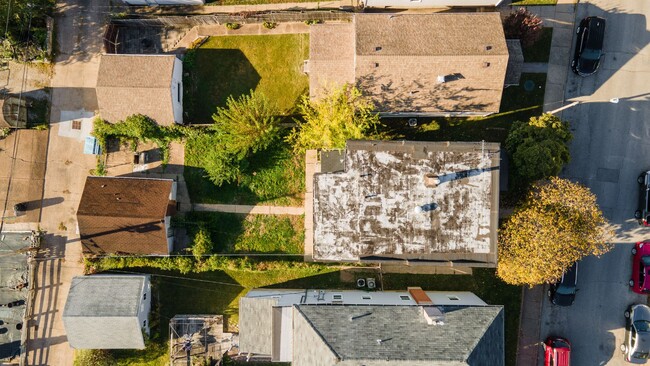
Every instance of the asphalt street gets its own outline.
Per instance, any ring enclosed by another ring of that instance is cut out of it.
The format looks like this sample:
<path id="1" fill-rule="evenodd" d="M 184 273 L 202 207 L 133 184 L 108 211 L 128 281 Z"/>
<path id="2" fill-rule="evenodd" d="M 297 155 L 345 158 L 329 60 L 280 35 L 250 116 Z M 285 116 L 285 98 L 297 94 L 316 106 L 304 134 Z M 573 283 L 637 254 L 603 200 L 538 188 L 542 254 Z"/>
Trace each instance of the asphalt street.
<path id="1" fill-rule="evenodd" d="M 636 179 L 641 172 L 650 168 L 650 27 L 648 17 L 650 13 L 650 0 L 596 0 L 578 4 L 576 22 L 587 16 L 603 16 L 607 21 L 604 49 L 605 54 L 600 69 L 595 75 L 584 78 L 569 73 L 565 90 L 566 101 L 581 101 L 577 105 L 562 112 L 562 118 L 570 123 L 574 136 L 571 146 L 571 163 L 563 170 L 563 176 L 587 185 L 597 196 L 599 204 L 610 221 L 615 235 L 612 251 L 598 258 L 589 256 L 581 262 L 578 277 L 578 291 L 575 304 L 565 308 L 551 305 L 549 301 L 542 302 L 541 337 L 555 335 L 567 337 L 573 344 L 572 366 L 627 365 L 619 348 L 624 336 L 624 311 L 631 303 L 647 303 L 648 297 L 634 294 L 627 285 L 631 275 L 631 249 L 634 242 L 650 238 L 650 229 L 640 227 L 633 216 L 637 207 L 639 188 Z M 618 103 L 611 103 L 611 98 L 618 98 Z M 543 359 L 540 346 L 540 365 Z"/>

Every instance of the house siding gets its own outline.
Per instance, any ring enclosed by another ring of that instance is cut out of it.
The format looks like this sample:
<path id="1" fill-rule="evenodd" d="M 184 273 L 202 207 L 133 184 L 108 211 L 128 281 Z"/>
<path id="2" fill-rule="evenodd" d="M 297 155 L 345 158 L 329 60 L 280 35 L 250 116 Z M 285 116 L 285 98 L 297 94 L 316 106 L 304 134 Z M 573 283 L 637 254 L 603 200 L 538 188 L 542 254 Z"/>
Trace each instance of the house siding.
<path id="1" fill-rule="evenodd" d="M 183 124 L 183 95 L 182 72 L 183 74 L 182 61 L 177 58 L 174 63 L 172 79 L 171 85 L 173 113 L 174 115 L 174 122 L 178 124 Z"/>

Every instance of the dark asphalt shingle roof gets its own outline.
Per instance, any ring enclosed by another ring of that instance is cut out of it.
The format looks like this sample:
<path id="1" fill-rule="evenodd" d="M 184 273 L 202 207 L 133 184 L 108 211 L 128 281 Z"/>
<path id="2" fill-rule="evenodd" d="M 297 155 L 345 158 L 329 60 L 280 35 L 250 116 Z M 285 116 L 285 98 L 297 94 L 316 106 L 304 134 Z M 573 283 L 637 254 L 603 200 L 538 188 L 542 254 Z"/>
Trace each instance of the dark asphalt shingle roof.
<path id="1" fill-rule="evenodd" d="M 503 365 L 504 334 L 503 327 L 503 306 L 440 306 L 445 314 L 444 325 L 429 325 L 423 316 L 421 308 L 416 306 L 336 306 L 296 305 L 299 312 L 340 360 L 391 360 L 386 364 L 405 365 L 410 361 L 464 362 L 476 366 L 496 366 Z M 350 317 L 366 314 L 353 320 Z M 294 338 L 302 336 L 294 333 Z M 378 339 L 385 340 L 378 343 Z"/>
<path id="2" fill-rule="evenodd" d="M 111 177 L 96 177 L 88 176 L 77 212 L 77 217 L 82 244 L 84 252 L 93 254 L 116 253 L 149 254 L 167 254 L 167 235 L 164 223 L 164 219 L 170 209 L 170 195 L 174 181 L 166 179 L 154 179 Z"/>

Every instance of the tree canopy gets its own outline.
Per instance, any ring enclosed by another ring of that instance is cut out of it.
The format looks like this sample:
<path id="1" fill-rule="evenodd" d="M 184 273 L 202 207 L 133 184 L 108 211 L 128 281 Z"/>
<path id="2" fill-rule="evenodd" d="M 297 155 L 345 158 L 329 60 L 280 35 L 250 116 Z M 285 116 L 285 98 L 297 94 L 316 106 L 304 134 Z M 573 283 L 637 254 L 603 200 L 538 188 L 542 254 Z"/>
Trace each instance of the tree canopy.
<path id="1" fill-rule="evenodd" d="M 47 36 L 46 17 L 52 14 L 55 4 L 55 0 L 31 0 L 27 1 L 17 0 L 0 0 L 0 23 L 3 28 L 0 32 L 0 39 L 2 42 L 0 49 L 4 57 L 10 57 L 31 60 L 37 57 L 44 56 L 45 41 Z"/>
<path id="2" fill-rule="evenodd" d="M 543 21 L 537 15 L 533 14 L 524 8 L 519 8 L 519 9 L 509 14 L 503 21 L 503 25 L 506 38 L 511 39 L 520 39 L 523 47 L 529 47 L 539 40 L 542 34 L 542 27 Z"/>
<path id="3" fill-rule="evenodd" d="M 528 122 L 514 122 L 505 143 L 506 148 L 510 154 L 517 175 L 529 182 L 557 175 L 565 164 L 569 162 L 570 155 L 567 143 L 573 138 L 567 123 L 562 121 L 557 117 L 548 113 L 538 117 L 531 117 Z"/>
<path id="4" fill-rule="evenodd" d="M 199 157 L 198 165 L 205 169 L 209 179 L 217 186 L 237 181 L 248 164 L 248 159 L 253 154 L 267 149 L 279 136 L 279 121 L 276 117 L 277 110 L 262 94 L 251 91 L 251 95 L 245 95 L 238 98 L 229 97 L 224 108 L 219 107 L 213 116 L 214 124 L 204 133 L 197 134 L 189 139 L 187 147 L 188 154 Z"/>
<path id="5" fill-rule="evenodd" d="M 610 234 L 606 227 L 607 222 L 597 204 L 595 195 L 585 186 L 561 178 L 553 177 L 549 180 L 537 181 L 532 187 L 526 198 L 499 231 L 499 260 L 497 270 L 498 276 L 506 282 L 515 285 L 534 285 L 553 282 L 559 279 L 564 271 L 576 261 L 588 255 L 602 255 L 612 248 L 607 242 Z"/>
<path id="6" fill-rule="evenodd" d="M 303 151 L 309 149 L 339 149 L 344 148 L 347 140 L 352 139 L 369 139 L 377 136 L 377 129 L 380 125 L 379 116 L 374 111 L 374 105 L 370 99 L 364 96 L 358 88 L 350 85 L 346 85 L 342 87 L 332 89 L 327 95 L 317 101 L 310 101 L 307 96 L 303 97 L 302 101 L 299 105 L 299 110 L 305 122 L 298 121 L 299 127 L 288 137 L 297 151 Z"/>
<path id="7" fill-rule="evenodd" d="M 279 119 L 276 117 L 279 113 L 276 107 L 262 94 L 251 90 L 249 95 L 244 95 L 236 99 L 231 96 L 227 99 L 225 108 L 218 107 L 216 112 L 212 117 L 214 121 L 212 128 L 220 138 L 223 148 L 240 159 L 244 158 L 249 154 L 264 150 L 278 137 L 279 129 Z"/>

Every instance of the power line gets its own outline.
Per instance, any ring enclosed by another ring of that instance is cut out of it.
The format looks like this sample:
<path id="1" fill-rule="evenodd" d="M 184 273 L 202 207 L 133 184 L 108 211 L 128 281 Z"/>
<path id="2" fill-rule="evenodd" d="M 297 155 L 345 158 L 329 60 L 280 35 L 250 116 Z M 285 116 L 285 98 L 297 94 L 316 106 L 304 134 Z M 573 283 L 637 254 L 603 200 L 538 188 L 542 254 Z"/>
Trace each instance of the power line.
<path id="1" fill-rule="evenodd" d="M 166 275 L 151 273 L 146 273 L 155 276 L 166 278 L 179 279 L 183 280 L 201 282 L 208 283 L 225 285 L 238 287 L 245 288 L 245 287 L 239 284 L 228 283 L 224 282 L 208 280 L 177 276 Z M 110 270 L 110 272 L 126 273 L 131 274 L 142 274 L 142 272 L 129 271 L 119 270 Z"/>

